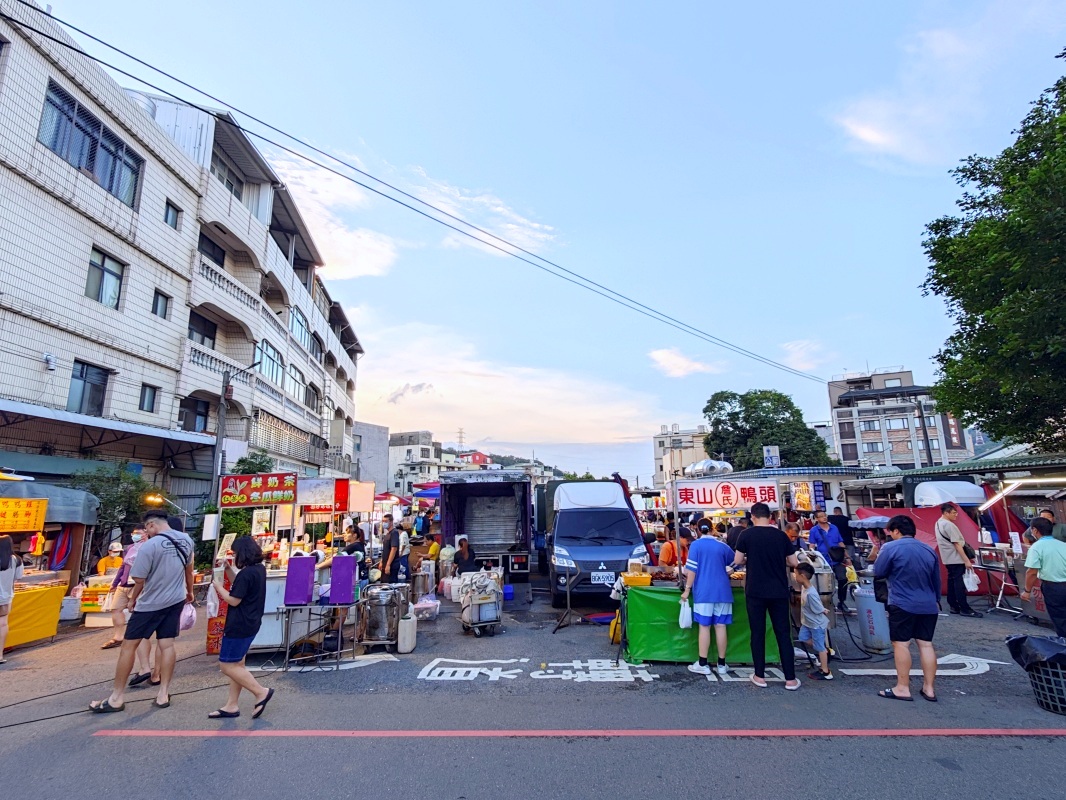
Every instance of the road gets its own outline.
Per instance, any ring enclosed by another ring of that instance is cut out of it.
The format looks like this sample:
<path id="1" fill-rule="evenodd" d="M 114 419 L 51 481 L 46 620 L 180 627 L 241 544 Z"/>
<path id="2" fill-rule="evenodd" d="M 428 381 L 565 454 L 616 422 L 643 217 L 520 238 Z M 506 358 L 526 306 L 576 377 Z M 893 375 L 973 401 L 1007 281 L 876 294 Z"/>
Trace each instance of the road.
<path id="1" fill-rule="evenodd" d="M 420 625 L 416 652 L 391 660 L 368 660 L 342 672 L 264 673 L 262 681 L 278 691 L 263 718 L 253 722 L 249 700 L 239 720 L 209 721 L 205 715 L 224 701 L 216 662 L 202 653 L 203 624 L 179 640 L 180 658 L 171 709 L 153 709 L 150 690 L 133 690 L 125 713 L 100 716 L 81 713 L 90 700 L 105 697 L 115 652 L 98 650 L 108 631 L 87 632 L 12 654 L 0 675 L 0 750 L 5 796 L 29 799 L 126 795 L 148 798 L 343 796 L 453 799 L 672 796 L 844 798 L 906 796 L 912 793 L 978 798 L 998 793 L 1052 797 L 1058 784 L 1066 719 L 1039 709 L 1022 670 L 1010 662 L 1002 638 L 1013 632 L 1040 632 L 1026 624 L 1000 615 L 978 620 L 942 617 L 936 640 L 939 654 L 963 656 L 944 666 L 939 703 L 886 701 L 875 695 L 893 679 L 869 674 L 842 674 L 842 670 L 878 670 L 891 664 L 837 664 L 838 679 L 786 693 L 779 682 L 758 690 L 736 669 L 726 681 L 708 681 L 679 665 L 651 664 L 615 669 L 605 627 L 577 625 L 553 634 L 554 613 L 539 596 L 533 604 L 508 603 L 505 632 L 495 638 L 464 637 L 451 614 Z M 842 654 L 859 655 L 854 646 L 838 637 Z"/>

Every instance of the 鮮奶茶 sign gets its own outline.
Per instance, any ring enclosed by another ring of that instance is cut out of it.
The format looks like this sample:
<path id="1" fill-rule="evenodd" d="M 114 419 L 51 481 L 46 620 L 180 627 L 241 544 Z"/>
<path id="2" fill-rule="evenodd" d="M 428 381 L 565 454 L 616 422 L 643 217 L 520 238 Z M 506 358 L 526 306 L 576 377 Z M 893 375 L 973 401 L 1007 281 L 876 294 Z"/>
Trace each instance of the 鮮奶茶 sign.
<path id="1" fill-rule="evenodd" d="M 747 511 L 756 503 L 764 503 L 772 510 L 779 509 L 779 494 L 777 484 L 771 481 L 747 480 L 730 481 L 726 480 L 682 480 L 676 482 L 674 488 L 678 511 Z"/>
<path id="2" fill-rule="evenodd" d="M 297 494 L 297 477 L 295 473 L 264 473 L 266 474 L 226 475 L 221 478 L 219 507 L 223 509 L 275 505 L 291 504 L 296 502 Z"/>

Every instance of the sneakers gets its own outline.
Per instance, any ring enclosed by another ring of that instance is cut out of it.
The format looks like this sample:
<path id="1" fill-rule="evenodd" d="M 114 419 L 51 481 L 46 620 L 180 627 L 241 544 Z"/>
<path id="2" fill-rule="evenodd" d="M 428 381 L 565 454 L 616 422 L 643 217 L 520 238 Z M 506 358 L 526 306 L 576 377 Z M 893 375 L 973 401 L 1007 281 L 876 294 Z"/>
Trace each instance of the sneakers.
<path id="1" fill-rule="evenodd" d="M 834 680 L 834 675 L 830 672 L 822 672 L 820 669 L 810 673 L 808 673 L 808 677 L 813 680 L 824 681 Z"/>
<path id="2" fill-rule="evenodd" d="M 711 675 L 711 667 L 708 665 L 701 665 L 698 661 L 687 666 L 690 672 L 703 675 Z"/>
<path id="3" fill-rule="evenodd" d="M 716 670 L 718 674 L 724 676 L 728 674 L 729 668 L 727 664 L 720 664 L 716 666 Z"/>

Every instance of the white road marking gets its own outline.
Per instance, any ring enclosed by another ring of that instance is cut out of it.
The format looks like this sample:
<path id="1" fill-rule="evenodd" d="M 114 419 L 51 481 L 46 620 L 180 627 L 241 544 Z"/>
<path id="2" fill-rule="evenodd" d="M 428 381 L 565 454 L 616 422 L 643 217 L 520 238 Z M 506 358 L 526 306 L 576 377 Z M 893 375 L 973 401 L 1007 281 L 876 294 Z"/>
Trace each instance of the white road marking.
<path id="1" fill-rule="evenodd" d="M 998 661 L 957 654 L 949 654 L 938 658 L 937 678 L 978 675 L 988 672 L 991 664 L 1002 665 L 1006 663 Z M 881 669 L 843 668 L 837 670 L 845 675 L 858 676 L 869 676 L 896 677 L 896 672 L 894 668 Z M 911 669 L 911 676 L 921 676 L 922 672 L 920 668 Z M 947 665 L 959 665 L 952 669 L 940 669 Z"/>

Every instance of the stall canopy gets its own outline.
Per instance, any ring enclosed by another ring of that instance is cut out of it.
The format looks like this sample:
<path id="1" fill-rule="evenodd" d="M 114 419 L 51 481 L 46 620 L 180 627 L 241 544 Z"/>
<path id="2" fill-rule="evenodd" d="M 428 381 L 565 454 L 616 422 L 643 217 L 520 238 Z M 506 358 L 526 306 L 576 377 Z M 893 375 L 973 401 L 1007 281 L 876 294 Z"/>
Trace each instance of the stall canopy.
<path id="1" fill-rule="evenodd" d="M 939 506 L 949 501 L 961 505 L 981 505 L 988 499 L 983 488 L 972 483 L 961 481 L 931 481 L 918 484 L 914 489 L 914 506 L 919 507 L 926 507 Z"/>
<path id="2" fill-rule="evenodd" d="M 441 495 L 441 491 L 439 486 L 414 492 L 414 498 L 427 499 L 439 499 Z"/>
<path id="3" fill-rule="evenodd" d="M 48 499 L 45 523 L 77 523 L 94 526 L 97 522 L 97 510 L 100 502 L 95 496 L 87 492 L 37 482 L 3 481 L 0 485 L 0 497 L 27 499 Z"/>

